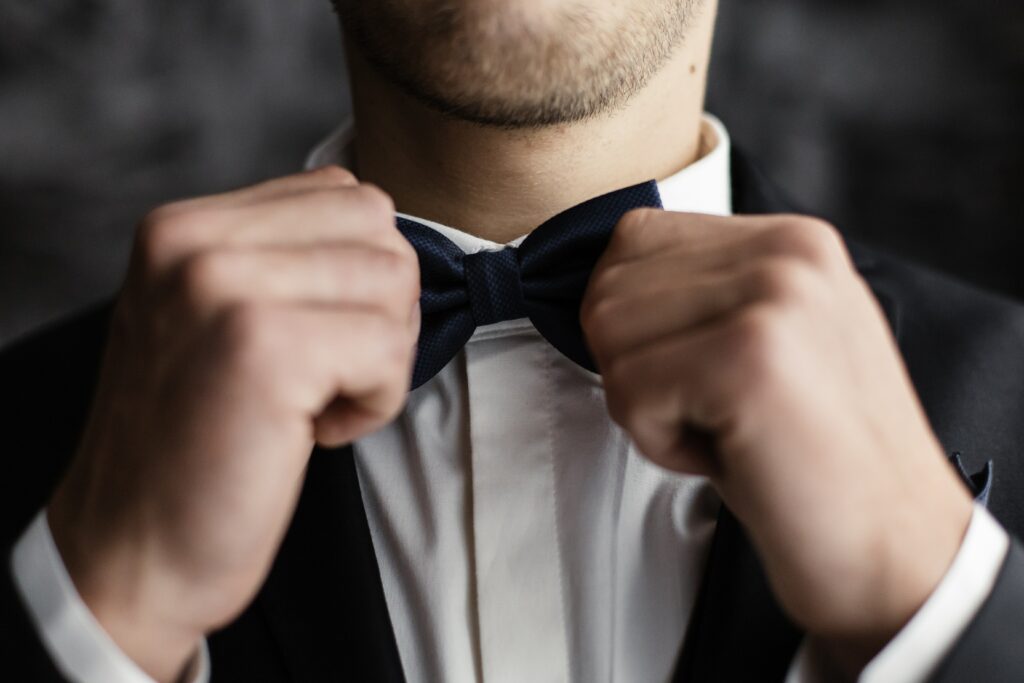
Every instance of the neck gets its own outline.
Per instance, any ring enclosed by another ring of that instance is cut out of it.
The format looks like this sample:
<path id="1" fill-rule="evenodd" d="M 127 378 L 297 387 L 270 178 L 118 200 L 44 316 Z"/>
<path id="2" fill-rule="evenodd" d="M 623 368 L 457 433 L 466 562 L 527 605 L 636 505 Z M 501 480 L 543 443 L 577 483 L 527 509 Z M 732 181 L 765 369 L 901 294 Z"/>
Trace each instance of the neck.
<path id="1" fill-rule="evenodd" d="M 391 195 L 399 212 L 435 221 L 501 244 L 524 234 L 566 208 L 609 191 L 648 180 L 666 178 L 699 158 L 703 105 L 714 13 L 710 10 L 693 25 L 689 40 L 679 47 L 667 65 L 624 105 L 615 111 L 580 122 L 533 129 L 505 129 L 466 122 L 441 114 L 405 94 L 384 79 L 352 49 L 348 58 L 357 133 L 355 140 L 356 171 L 362 181 L 375 183 Z"/>

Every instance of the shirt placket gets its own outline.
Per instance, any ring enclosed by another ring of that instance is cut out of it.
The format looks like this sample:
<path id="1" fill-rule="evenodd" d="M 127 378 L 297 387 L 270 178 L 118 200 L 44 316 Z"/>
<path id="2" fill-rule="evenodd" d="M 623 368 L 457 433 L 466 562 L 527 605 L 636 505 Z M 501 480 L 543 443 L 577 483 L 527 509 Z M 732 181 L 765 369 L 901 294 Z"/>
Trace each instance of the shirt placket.
<path id="1" fill-rule="evenodd" d="M 530 334 L 511 334 L 472 341 L 466 348 L 470 417 L 473 551 L 482 676 L 487 683 L 569 680 L 568 648 L 563 599 L 561 557 L 558 538 L 552 441 L 546 418 L 551 387 L 545 387 L 544 354 Z"/>

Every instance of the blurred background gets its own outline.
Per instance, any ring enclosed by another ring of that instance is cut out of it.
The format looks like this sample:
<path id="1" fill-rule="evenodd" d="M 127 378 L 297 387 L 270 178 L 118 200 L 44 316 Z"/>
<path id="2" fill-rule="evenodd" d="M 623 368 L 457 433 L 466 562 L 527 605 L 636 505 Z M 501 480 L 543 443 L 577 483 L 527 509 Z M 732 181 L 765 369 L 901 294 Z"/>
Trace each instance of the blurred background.
<path id="1" fill-rule="evenodd" d="M 0 5 L 0 345 L 57 316 L 114 292 L 121 277 L 135 223 L 148 208 L 173 198 L 219 191 L 299 169 L 307 150 L 336 124 L 348 108 L 339 41 L 327 0 L 7 0 Z M 1024 300 L 1024 4 L 1016 0 L 723 0 L 708 107 L 725 121 L 735 139 L 800 207 L 833 220 L 853 237 Z"/>

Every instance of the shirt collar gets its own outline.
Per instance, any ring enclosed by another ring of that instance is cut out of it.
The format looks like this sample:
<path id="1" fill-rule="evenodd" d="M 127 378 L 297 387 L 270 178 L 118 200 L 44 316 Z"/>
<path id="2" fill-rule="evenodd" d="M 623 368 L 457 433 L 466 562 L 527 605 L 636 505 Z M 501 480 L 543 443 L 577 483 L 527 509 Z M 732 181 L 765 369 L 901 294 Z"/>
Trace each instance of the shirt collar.
<path id="1" fill-rule="evenodd" d="M 702 120 L 701 141 L 701 157 L 695 162 L 657 183 L 665 209 L 671 211 L 723 215 L 730 215 L 732 211 L 730 154 L 731 140 L 725 127 L 715 116 L 705 113 Z M 313 149 L 307 158 L 305 168 L 310 169 L 334 163 L 344 166 L 351 165 L 351 144 L 355 134 L 353 118 L 347 117 L 333 132 Z M 525 239 L 525 235 L 505 245 L 498 244 L 441 224 L 405 214 L 398 215 L 412 219 L 438 231 L 468 253 L 497 249 L 507 246 L 516 246 Z"/>

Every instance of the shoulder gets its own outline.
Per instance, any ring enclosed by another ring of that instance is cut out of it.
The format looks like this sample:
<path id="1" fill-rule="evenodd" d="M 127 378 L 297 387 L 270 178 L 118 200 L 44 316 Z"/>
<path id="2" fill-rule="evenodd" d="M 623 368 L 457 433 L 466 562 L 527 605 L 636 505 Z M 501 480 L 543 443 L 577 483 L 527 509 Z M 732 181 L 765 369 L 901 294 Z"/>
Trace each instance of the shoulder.
<path id="1" fill-rule="evenodd" d="M 886 310 L 911 377 L 940 441 L 949 452 L 960 451 L 969 469 L 975 472 L 991 460 L 995 469 L 990 508 L 1019 537 L 1024 531 L 1024 478 L 1024 304 L 982 290 L 918 265 L 852 244 L 851 249 L 860 270 Z"/>
<path id="2" fill-rule="evenodd" d="M 0 350 L 0 434 L 4 472 L 0 480 L 0 546 L 8 545 L 46 501 L 74 451 L 88 412 L 106 341 L 111 305 L 105 302 L 20 339 Z"/>
<path id="3" fill-rule="evenodd" d="M 1015 391 L 1024 391 L 1024 304 L 981 289 L 917 264 L 851 244 L 857 266 L 886 309 L 895 333 L 912 371 L 920 371 L 924 390 L 934 382 L 939 385 L 954 382 L 968 386 L 981 379 L 994 382 L 989 385 L 991 390 L 1008 397 Z"/>

